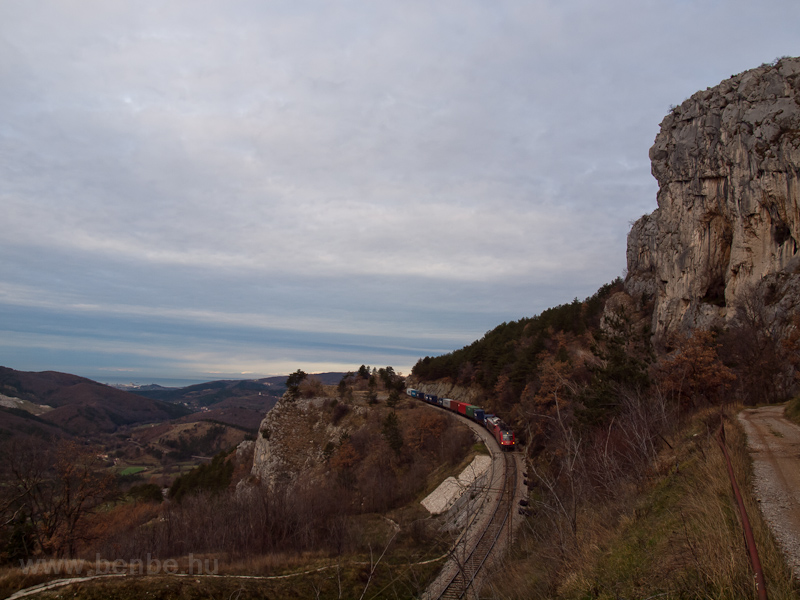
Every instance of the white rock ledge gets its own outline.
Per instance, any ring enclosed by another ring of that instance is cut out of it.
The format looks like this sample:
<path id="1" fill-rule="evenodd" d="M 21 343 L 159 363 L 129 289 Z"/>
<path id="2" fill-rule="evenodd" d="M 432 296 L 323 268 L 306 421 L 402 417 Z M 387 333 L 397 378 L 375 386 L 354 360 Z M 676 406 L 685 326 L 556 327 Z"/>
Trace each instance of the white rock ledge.
<path id="1" fill-rule="evenodd" d="M 442 514 L 455 504 L 465 491 L 480 484 L 482 478 L 490 468 L 492 460 L 490 456 L 484 455 L 478 455 L 473 460 L 462 472 L 457 479 L 453 477 L 448 477 L 430 494 L 420 503 L 433 515 Z"/>

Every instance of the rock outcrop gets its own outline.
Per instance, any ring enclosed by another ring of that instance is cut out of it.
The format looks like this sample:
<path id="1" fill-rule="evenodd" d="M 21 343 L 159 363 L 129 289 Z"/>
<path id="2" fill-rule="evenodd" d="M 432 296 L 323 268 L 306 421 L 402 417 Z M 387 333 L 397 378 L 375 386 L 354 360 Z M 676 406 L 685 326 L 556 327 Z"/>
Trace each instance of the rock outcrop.
<path id="1" fill-rule="evenodd" d="M 326 450 L 338 443 L 343 433 L 349 432 L 349 418 L 337 424 L 332 424 L 324 409 L 326 399 L 320 398 L 289 400 L 285 395 L 267 414 L 261 423 L 255 444 L 251 474 L 251 481 L 256 481 L 272 490 L 278 486 L 297 481 L 302 476 L 307 479 L 313 478 L 325 463 Z M 366 411 L 361 407 L 353 407 L 351 417 L 361 415 Z"/>
<path id="2" fill-rule="evenodd" d="M 665 341 L 671 333 L 723 325 L 735 316 L 735 308 L 748 293 L 769 294 L 776 310 L 786 310 L 800 298 L 800 258 L 798 251 L 800 231 L 800 58 L 784 58 L 772 65 L 765 65 L 727 79 L 715 87 L 696 93 L 666 115 L 650 153 L 652 172 L 659 184 L 658 209 L 636 221 L 628 237 L 626 290 L 630 295 L 654 302 L 653 331 L 656 343 Z"/>
<path id="3" fill-rule="evenodd" d="M 481 404 L 481 390 L 477 387 L 466 387 L 453 384 L 447 381 L 422 382 L 410 377 L 406 380 L 408 386 L 419 390 L 427 394 L 434 394 L 442 398 L 448 398 L 471 404 Z"/>

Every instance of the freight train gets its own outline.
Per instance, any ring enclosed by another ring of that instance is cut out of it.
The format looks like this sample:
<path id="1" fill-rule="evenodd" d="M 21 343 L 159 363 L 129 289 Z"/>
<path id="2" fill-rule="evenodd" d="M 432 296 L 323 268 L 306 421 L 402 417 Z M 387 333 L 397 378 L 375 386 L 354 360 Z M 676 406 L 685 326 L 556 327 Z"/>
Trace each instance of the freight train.
<path id="1" fill-rule="evenodd" d="M 441 398 L 435 395 L 426 393 L 412 388 L 407 388 L 406 393 L 410 396 L 457 413 L 477 422 L 491 432 L 502 450 L 513 451 L 515 447 L 515 437 L 512 429 L 496 416 L 492 414 L 488 414 L 481 408 L 476 406 L 446 398 Z"/>

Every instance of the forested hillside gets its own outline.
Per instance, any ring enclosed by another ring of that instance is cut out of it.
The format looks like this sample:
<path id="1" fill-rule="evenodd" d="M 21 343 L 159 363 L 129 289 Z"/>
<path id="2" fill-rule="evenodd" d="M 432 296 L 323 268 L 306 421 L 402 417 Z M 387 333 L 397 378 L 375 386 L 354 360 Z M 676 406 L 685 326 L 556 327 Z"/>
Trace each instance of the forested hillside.
<path id="1" fill-rule="evenodd" d="M 673 335 L 659 351 L 653 348 L 651 330 L 654 303 L 648 295 L 630 296 L 618 279 L 587 299 L 551 308 L 534 317 L 500 325 L 469 346 L 443 356 L 420 359 L 412 371 L 413 386 L 452 383 L 477 395 L 476 403 L 497 414 L 512 426 L 528 461 L 529 515 L 518 547 L 495 582 L 500 598 L 533 598 L 640 597 L 671 591 L 675 597 L 747 597 L 751 577 L 738 521 L 718 518 L 735 510 L 715 436 L 724 423 L 740 461 L 746 456 L 746 444 L 735 419 L 736 402 L 781 401 L 791 392 L 797 354 L 797 327 L 787 336 L 772 336 L 760 320 L 764 306 L 756 302 L 732 307 L 738 315 L 728 327 Z M 793 589 L 775 545 L 765 537 L 762 546 L 770 558 L 769 577 L 782 583 L 781 597 Z M 732 565 L 713 550 L 717 547 L 732 548 Z M 745 482 L 750 477 L 745 462 L 739 462 L 737 478 Z"/>
<path id="2" fill-rule="evenodd" d="M 18 405 L 22 408 L 39 406 L 39 421 L 44 421 L 70 434 L 85 436 L 102 433 L 112 433 L 121 426 L 149 422 L 158 422 L 183 416 L 191 412 L 184 407 L 152 399 L 147 399 L 88 379 L 65 373 L 51 372 L 24 372 L 0 366 L 0 394 L 10 399 L 29 403 Z M 4 412 L 0 421 L 0 431 L 4 428 L 8 412 Z M 27 417 L 29 427 L 39 426 Z"/>
<path id="3" fill-rule="evenodd" d="M 591 330 L 597 330 L 606 300 L 614 293 L 622 290 L 622 280 L 618 279 L 601 287 L 597 293 L 582 302 L 576 298 L 572 303 L 560 305 L 543 311 L 540 315 L 502 324 L 485 334 L 482 338 L 459 350 L 437 357 L 426 357 L 418 361 L 412 371 L 413 375 L 423 380 L 448 378 L 461 385 L 475 384 L 491 391 L 501 376 L 507 377 L 512 391 L 519 394 L 531 378 L 535 377 L 537 370 L 537 356 L 551 344 L 552 334 L 558 332 L 580 336 Z"/>
<path id="4" fill-rule="evenodd" d="M 613 298 L 625 297 L 622 279 L 616 280 L 600 288 L 593 296 L 545 310 L 539 315 L 500 325 L 467 347 L 442 356 L 422 358 L 411 371 L 417 381 L 447 380 L 464 387 L 476 386 L 482 390 L 482 404 L 491 411 L 501 415 L 516 427 L 525 443 L 531 420 L 538 412 L 531 404 L 547 402 L 548 395 L 560 390 L 561 400 L 570 400 L 571 413 L 586 424 L 596 423 L 614 414 L 619 402 L 617 396 L 622 387 L 638 393 L 650 386 L 647 369 L 653 358 L 648 327 L 652 306 L 645 301 L 608 302 Z"/>

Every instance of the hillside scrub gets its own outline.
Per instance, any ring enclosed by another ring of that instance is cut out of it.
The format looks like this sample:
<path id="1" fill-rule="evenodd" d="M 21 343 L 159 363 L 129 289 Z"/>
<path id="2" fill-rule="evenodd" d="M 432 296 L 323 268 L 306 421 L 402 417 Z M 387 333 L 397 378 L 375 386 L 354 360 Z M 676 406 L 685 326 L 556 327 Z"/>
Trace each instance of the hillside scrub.
<path id="1" fill-rule="evenodd" d="M 44 442 L 35 437 L 5 443 L 0 475 L 0 562 L 14 561 L 28 558 L 35 554 L 72 558 L 87 539 L 86 523 L 95 512 L 116 493 L 114 476 L 106 470 L 96 448 L 81 445 L 73 441 Z"/>
<path id="2" fill-rule="evenodd" d="M 576 298 L 573 302 L 545 310 L 538 316 L 501 324 L 470 345 L 445 355 L 420 359 L 412 370 L 412 375 L 421 380 L 434 380 L 446 378 L 461 385 L 477 385 L 488 391 L 495 388 L 501 376 L 505 377 L 512 393 L 518 397 L 538 365 L 538 355 L 550 346 L 553 334 L 559 332 L 580 338 L 587 330 L 598 328 L 606 299 L 623 288 L 621 278 L 601 287 L 596 294 L 581 302 Z"/>
<path id="3" fill-rule="evenodd" d="M 197 434 L 192 429 L 173 438 L 163 438 L 160 443 L 170 449 L 168 453 L 170 459 L 178 461 L 189 459 L 197 454 L 207 456 L 215 454 L 224 449 L 225 437 L 228 429 L 225 425 L 213 423 L 205 431 Z"/>
<path id="4" fill-rule="evenodd" d="M 169 498 L 179 503 L 187 496 L 204 492 L 212 494 L 220 492 L 229 487 L 234 469 L 234 463 L 226 458 L 227 453 L 221 452 L 215 456 L 210 463 L 201 465 L 189 472 L 176 478 L 169 490 Z"/>
<path id="5" fill-rule="evenodd" d="M 796 424 L 800 425 L 800 396 L 794 398 L 788 402 L 784 413 L 787 419 L 788 419 Z"/>
<path id="6" fill-rule="evenodd" d="M 449 539 L 438 531 L 438 525 L 418 504 L 419 499 L 473 453 L 473 434 L 454 417 L 422 408 L 404 398 L 389 408 L 384 402 L 391 390 L 378 375 L 379 402 L 370 406 L 366 390 L 353 390 L 347 403 L 331 398 L 332 386 L 323 398 L 290 400 L 289 405 L 319 422 L 321 431 L 334 421 L 342 434 L 323 454 L 322 462 L 290 480 L 281 479 L 272 489 L 251 479 L 246 453 L 219 454 L 214 460 L 174 480 L 168 501 L 161 502 L 160 491 L 149 483 L 131 489 L 130 495 L 110 499 L 85 520 L 84 534 L 73 555 L 91 560 L 98 556 L 129 561 L 173 558 L 183 561 L 187 555 L 216 557 L 227 571 L 265 575 L 300 569 L 299 565 L 335 565 L 341 585 L 361 593 L 368 582 L 401 597 L 417 597 L 439 565 L 435 560 L 444 555 Z M 52 555 L 42 548 L 33 548 L 21 558 L 45 558 Z M 330 575 L 312 579 L 321 590 L 330 585 Z M 385 550 L 381 563 L 369 566 Z M 121 588 L 107 592 L 114 595 L 124 592 Z M 7 584 L 17 590 L 23 583 Z M 305 431 L 289 431 L 295 436 Z M 33 575 L 20 581 L 33 581 Z"/>
<path id="7" fill-rule="evenodd" d="M 514 552 L 505 560 L 503 575 L 492 582 L 490 598 L 560 598 L 564 599 L 638 597 L 715 598 L 756 598 L 753 577 L 723 456 L 715 438 L 721 422 L 725 425 L 727 442 L 740 488 L 745 492 L 745 503 L 754 531 L 770 598 L 796 598 L 799 591 L 759 511 L 758 502 L 745 491 L 751 488 L 752 472 L 745 436 L 734 415 L 742 406 L 733 406 L 720 413 L 719 407 L 700 410 L 681 427 L 674 429 L 667 437 L 670 443 L 659 452 L 649 474 L 637 483 L 620 481 L 615 494 L 601 499 L 582 497 L 576 511 L 577 532 L 566 543 L 553 533 L 553 525 L 536 514 L 526 521 Z M 542 492 L 538 486 L 531 492 L 534 499 Z"/>
<path id="8" fill-rule="evenodd" d="M 515 555 L 507 564 L 502 581 L 496 581 L 492 597 L 511 598 L 645 597 L 660 594 L 682 597 L 748 597 L 751 591 L 747 553 L 740 553 L 742 543 L 724 466 L 720 471 L 719 451 L 712 442 L 721 418 L 729 425 L 740 464 L 737 468 L 742 488 L 749 486 L 750 476 L 743 434 L 730 418 L 733 399 L 755 401 L 747 393 L 760 381 L 741 349 L 730 341 L 746 339 L 743 317 L 735 320 L 727 331 L 698 331 L 672 337 L 659 355 L 650 344 L 651 302 L 646 298 L 632 299 L 616 281 L 585 302 L 556 307 L 535 318 L 502 325 L 471 345 L 442 357 L 422 359 L 414 369 L 415 384 L 423 385 L 430 374 L 482 390 L 481 406 L 501 416 L 513 426 L 528 462 L 530 520 Z M 769 357 L 782 357 L 781 370 L 791 372 L 797 347 L 798 328 L 788 328 L 782 338 L 770 334 L 762 344 Z M 792 591 L 783 562 L 761 522 L 761 543 L 765 545 L 772 578 L 780 582 L 776 597 L 790 597 Z M 784 379 L 779 385 L 763 386 L 759 400 L 780 401 L 791 387 Z M 594 298 L 606 303 L 604 310 L 593 310 Z M 751 322 L 757 321 L 757 307 L 749 306 Z"/>

